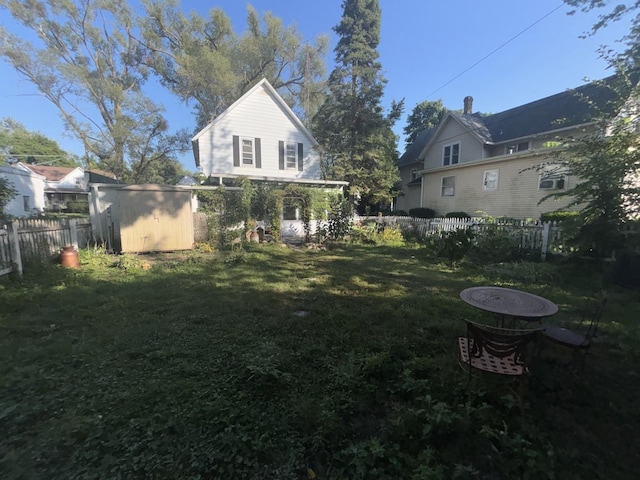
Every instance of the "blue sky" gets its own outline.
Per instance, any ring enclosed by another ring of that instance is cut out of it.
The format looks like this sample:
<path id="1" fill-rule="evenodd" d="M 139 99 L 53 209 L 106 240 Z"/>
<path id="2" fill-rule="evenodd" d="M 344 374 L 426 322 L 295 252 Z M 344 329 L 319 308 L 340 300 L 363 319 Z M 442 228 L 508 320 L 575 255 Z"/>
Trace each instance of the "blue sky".
<path id="1" fill-rule="evenodd" d="M 399 149 L 404 150 L 404 139 L 401 134 L 408 113 L 420 101 L 442 99 L 448 109 L 461 109 L 464 96 L 471 95 L 474 99 L 474 111 L 495 113 L 581 85 L 585 79 L 600 79 L 612 73 L 596 51 L 600 45 L 619 46 L 615 42 L 628 31 L 628 25 L 622 22 L 611 25 L 593 37 L 580 38 L 594 23 L 599 12 L 568 14 L 569 8 L 559 0 L 446 0 L 380 0 L 382 12 L 380 59 L 387 82 L 384 99 L 385 107 L 393 100 L 405 99 L 405 116 L 396 124 L 395 131 L 400 136 Z M 322 33 L 331 36 L 331 50 L 327 56 L 327 74 L 333 66 L 333 52 L 337 39 L 331 28 L 341 20 L 341 0 L 221 0 L 214 2 L 183 0 L 182 7 L 185 12 L 194 10 L 205 15 L 208 8 L 221 7 L 231 19 L 236 32 L 243 32 L 246 22 L 246 8 L 249 3 L 260 13 L 268 11 L 283 19 L 285 25 L 294 24 L 305 40 L 311 40 Z M 81 145 L 66 133 L 57 112 L 28 81 L 19 78 L 8 63 L 0 60 L 0 117 L 13 117 L 31 130 L 38 131 L 57 141 L 65 150 L 81 154 Z M 171 129 L 186 128 L 193 131 L 195 123 L 190 106 L 180 103 L 168 92 L 155 87 L 150 93 L 154 100 L 165 105 Z M 187 169 L 195 172 L 195 164 L 188 150 L 180 159 Z M 6 28 L 13 29 L 11 17 L 0 10 L 0 21 Z"/>

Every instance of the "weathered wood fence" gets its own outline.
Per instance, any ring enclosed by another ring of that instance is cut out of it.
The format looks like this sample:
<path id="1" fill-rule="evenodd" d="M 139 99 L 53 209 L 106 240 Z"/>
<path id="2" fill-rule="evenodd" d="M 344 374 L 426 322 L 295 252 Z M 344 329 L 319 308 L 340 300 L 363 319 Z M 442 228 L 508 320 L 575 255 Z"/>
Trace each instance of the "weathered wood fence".
<path id="1" fill-rule="evenodd" d="M 77 248 L 84 248 L 90 244 L 93 238 L 90 219 L 86 218 L 58 219 L 18 219 L 0 226 L 0 276 L 15 271 L 21 275 L 25 263 L 36 260 L 43 261 L 48 261 L 59 252 L 63 246 L 72 245 Z"/>

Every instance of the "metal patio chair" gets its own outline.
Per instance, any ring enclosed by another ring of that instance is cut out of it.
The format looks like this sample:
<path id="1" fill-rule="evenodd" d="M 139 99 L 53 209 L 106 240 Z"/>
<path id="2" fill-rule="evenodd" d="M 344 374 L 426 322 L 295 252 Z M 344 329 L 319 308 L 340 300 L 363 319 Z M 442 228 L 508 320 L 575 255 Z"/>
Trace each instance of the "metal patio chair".
<path id="1" fill-rule="evenodd" d="M 592 343 L 592 339 L 596 336 L 602 315 L 607 303 L 607 294 L 604 292 L 599 300 L 592 300 L 588 306 L 581 313 L 579 323 L 574 327 L 570 329 L 557 325 L 548 324 L 543 326 L 542 333 L 545 339 L 572 349 L 573 351 L 573 365 L 581 372 L 584 368 L 586 358 Z"/>
<path id="2" fill-rule="evenodd" d="M 459 351 L 461 364 L 468 369 L 470 384 L 472 369 L 517 379 L 519 384 L 517 395 L 522 416 L 524 412 L 523 400 L 526 378 L 529 372 L 532 350 L 532 343 L 539 333 L 541 329 L 518 329 L 502 328 L 481 324 L 466 320 L 467 335 L 458 338 Z"/>

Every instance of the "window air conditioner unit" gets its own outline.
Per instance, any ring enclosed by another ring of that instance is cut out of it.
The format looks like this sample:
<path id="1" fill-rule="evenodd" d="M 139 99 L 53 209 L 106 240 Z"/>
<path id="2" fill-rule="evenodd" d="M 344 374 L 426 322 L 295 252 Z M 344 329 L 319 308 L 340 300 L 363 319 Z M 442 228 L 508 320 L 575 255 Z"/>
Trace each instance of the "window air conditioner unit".
<path id="1" fill-rule="evenodd" d="M 565 177 L 557 177 L 555 178 L 544 178 L 540 180 L 539 187 L 541 189 L 547 189 L 554 190 L 556 189 L 561 190 L 565 188 Z"/>

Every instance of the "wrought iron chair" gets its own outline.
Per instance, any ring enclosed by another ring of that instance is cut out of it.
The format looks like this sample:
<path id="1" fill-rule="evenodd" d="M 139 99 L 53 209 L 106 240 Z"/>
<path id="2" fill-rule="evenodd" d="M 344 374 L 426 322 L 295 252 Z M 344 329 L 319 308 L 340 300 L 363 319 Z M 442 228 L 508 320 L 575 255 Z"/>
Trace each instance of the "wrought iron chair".
<path id="1" fill-rule="evenodd" d="M 494 327 L 466 320 L 467 335 L 458 338 L 460 361 L 468 369 L 470 382 L 473 369 L 519 379 L 519 388 L 517 394 L 522 415 L 524 411 L 523 400 L 526 376 L 529 372 L 529 368 L 532 352 L 532 344 L 541 329 L 513 329 Z"/>
<path id="2" fill-rule="evenodd" d="M 599 300 L 593 300 L 585 310 L 581 311 L 580 320 L 577 326 L 571 329 L 566 328 L 558 325 L 544 325 L 542 331 L 544 338 L 556 343 L 573 349 L 573 364 L 581 372 L 584 368 L 586 358 L 593 339 L 597 334 L 599 323 L 607 303 L 607 296 L 605 291 Z"/>

